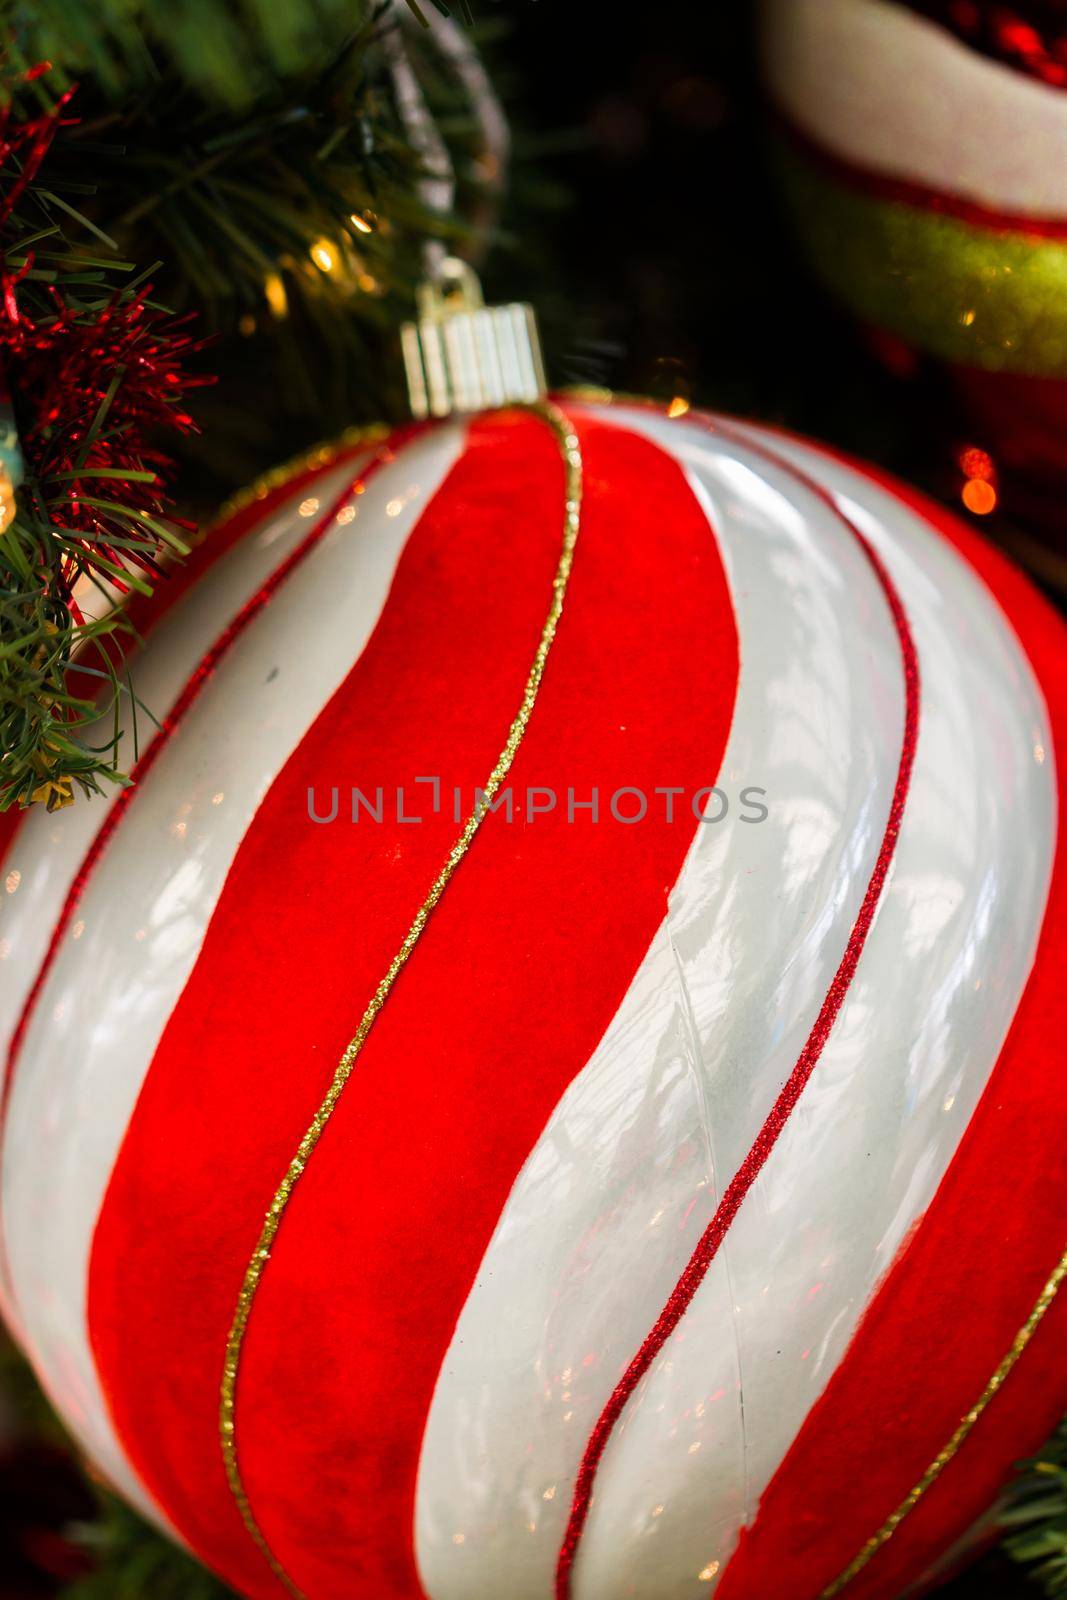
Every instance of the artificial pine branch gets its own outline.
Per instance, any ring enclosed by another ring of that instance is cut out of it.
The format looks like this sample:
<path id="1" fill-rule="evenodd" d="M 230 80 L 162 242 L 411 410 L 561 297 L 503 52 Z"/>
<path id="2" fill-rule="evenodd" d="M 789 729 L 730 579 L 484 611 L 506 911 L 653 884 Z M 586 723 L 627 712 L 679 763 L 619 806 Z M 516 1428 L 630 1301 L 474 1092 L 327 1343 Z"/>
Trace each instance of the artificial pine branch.
<path id="1" fill-rule="evenodd" d="M 103 1495 L 100 1520 L 73 1530 L 75 1540 L 93 1559 L 93 1570 L 62 1590 L 62 1600 L 166 1600 L 236 1600 L 235 1594 L 190 1556 L 143 1521 L 138 1515 L 112 1496 Z"/>
<path id="2" fill-rule="evenodd" d="M 1049 1597 L 1067 1596 L 1067 1423 L 1066 1419 L 1040 1454 L 1024 1465 L 1019 1478 L 1010 1491 L 1007 1505 L 1000 1520 L 1007 1533 L 1003 1548 L 1017 1561 L 1029 1568 Z"/>
<path id="3" fill-rule="evenodd" d="M 162 373 L 168 350 L 196 363 L 196 348 L 158 306 L 194 312 L 221 373 L 217 415 L 201 400 L 205 434 L 183 460 L 192 498 L 204 507 L 269 466 L 281 437 L 292 447 L 402 409 L 400 366 L 393 347 L 422 269 L 422 248 L 430 234 L 454 240 L 464 231 L 456 218 L 432 218 L 417 199 L 420 166 L 403 133 L 392 95 L 382 31 L 400 25 L 393 5 L 333 0 L 187 0 L 177 13 L 167 0 L 0 0 L 0 22 L 9 41 L 6 126 L 49 130 L 47 168 L 25 189 L 17 149 L 0 171 L 8 192 L 2 227 L 13 337 L 7 340 L 7 375 L 30 463 L 17 523 L 0 545 L 0 807 L 42 799 L 53 806 L 122 776 L 128 759 L 111 737 L 85 732 L 97 711 L 111 712 L 125 688 L 113 644 L 124 625 L 120 611 L 94 623 L 71 610 L 75 584 L 88 576 L 142 590 L 154 584 L 164 546 L 181 555 L 181 537 L 160 513 L 166 465 L 152 441 L 161 423 L 189 432 L 193 419 L 176 403 L 192 379 L 170 370 L 171 388 L 152 399 L 142 383 L 140 416 L 129 414 L 138 374 Z M 462 96 L 422 50 L 424 67 L 458 161 L 461 193 L 477 147 Z M 74 358 L 74 344 L 95 325 L 111 330 L 121 319 L 139 324 L 128 363 L 114 340 L 102 388 Z M 95 426 L 90 459 L 63 455 L 66 433 L 83 434 Z M 155 256 L 156 300 L 133 275 L 132 262 Z M 37 369 L 26 366 L 30 325 L 40 334 Z M 76 78 L 77 122 L 63 114 Z M 36 423 L 59 406 L 46 438 Z M 63 366 L 49 365 L 57 346 L 71 355 Z M 54 374 L 46 405 L 41 379 Z M 99 646 L 87 668 L 84 646 Z M 123 468 L 115 484 L 99 478 Z"/>
<path id="4" fill-rule="evenodd" d="M 203 499 L 234 489 L 234 476 L 262 472 L 279 435 L 299 444 L 356 423 L 396 414 L 404 403 L 395 346 L 398 325 L 409 312 L 428 237 L 460 238 L 475 255 L 481 242 L 457 219 L 432 216 L 416 197 L 421 171 L 395 106 L 385 36 L 431 0 L 326 0 L 189 0 L 177 9 L 164 0 L 0 0 L 0 21 L 15 38 L 20 59 L 52 61 L 55 88 L 77 81 L 82 124 L 67 149 L 69 180 L 84 190 L 78 206 L 124 253 L 163 262 L 156 280 L 161 298 L 177 311 L 195 308 L 207 333 L 222 336 L 211 357 L 220 377 L 219 404 L 247 425 L 249 450 L 214 456 L 217 430 L 207 425 L 195 465 L 211 464 Z M 436 67 L 431 36 L 416 25 L 407 29 L 412 54 L 454 156 L 461 203 L 485 183 L 474 122 L 460 87 Z"/>
<path id="5" fill-rule="evenodd" d="M 50 154 L 70 124 L 66 95 L 51 109 L 27 118 L 11 100 L 0 114 L 0 366 L 11 397 L 25 471 L 13 521 L 0 536 L 0 809 L 42 800 L 51 809 L 122 775 L 117 733 L 86 732 L 98 711 L 113 708 L 124 686 L 109 643 L 124 625 L 116 594 L 151 587 L 164 550 L 185 551 L 181 529 L 167 518 L 165 483 L 169 462 L 150 441 L 157 428 L 189 429 L 194 425 L 181 401 L 192 380 L 180 365 L 193 347 L 188 331 L 151 301 L 149 286 L 99 240 L 99 231 L 82 223 L 75 208 L 53 192 Z M 40 83 L 36 72 L 22 82 L 23 91 Z"/>
<path id="6" fill-rule="evenodd" d="M 283 79 L 315 70 L 337 53 L 347 36 L 372 14 L 374 7 L 365 0 L 242 0 L 237 4 L 216 0 L 184 0 L 179 8 L 169 0 L 3 0 L 4 29 L 25 66 L 46 58 L 52 65 L 59 91 L 91 81 L 105 101 L 122 111 L 141 93 L 154 93 L 167 82 L 239 117 Z"/>
<path id="7" fill-rule="evenodd" d="M 238 115 L 246 113 L 261 95 L 280 79 L 314 70 L 337 53 L 348 36 L 383 8 L 381 0 L 241 0 L 240 5 L 212 0 L 184 0 L 180 9 L 170 0 L 4 0 L 5 24 L 25 67 L 42 58 L 51 61 L 62 89 L 91 78 L 114 105 L 124 106 L 137 91 L 154 91 L 164 75 L 197 95 Z M 419 0 L 405 0 L 414 18 L 424 21 Z M 424 0 L 447 17 L 450 8 L 441 0 Z M 469 24 L 472 15 L 466 0 L 461 0 L 460 13 Z"/>

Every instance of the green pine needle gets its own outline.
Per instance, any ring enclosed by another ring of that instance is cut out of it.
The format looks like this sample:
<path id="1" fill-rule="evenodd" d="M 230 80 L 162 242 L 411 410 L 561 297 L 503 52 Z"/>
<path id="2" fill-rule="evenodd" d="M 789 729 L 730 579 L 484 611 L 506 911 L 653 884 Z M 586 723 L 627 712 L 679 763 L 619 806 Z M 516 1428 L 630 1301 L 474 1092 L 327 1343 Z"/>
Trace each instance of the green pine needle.
<path id="1" fill-rule="evenodd" d="M 213 340 L 203 362 L 221 372 L 219 387 L 198 396 L 203 431 L 193 454 L 208 503 L 270 466 L 281 437 L 287 449 L 403 410 L 402 381 L 395 345 L 397 325 L 410 310 L 428 237 L 463 238 L 459 220 L 430 218 L 417 197 L 420 168 L 398 119 L 381 34 L 397 20 L 381 0 L 189 0 L 176 9 L 169 0 L 0 0 L 0 23 L 12 44 L 6 85 L 22 114 L 34 115 L 74 83 L 73 125 L 62 129 L 4 242 L 9 267 L 33 259 L 18 292 L 32 301 L 56 287 L 72 309 L 99 310 L 121 284 L 130 295 L 150 276 L 164 306 L 197 315 L 197 331 Z M 133 755 L 89 728 L 98 713 L 110 728 L 126 683 L 116 672 L 94 710 L 88 681 L 73 695 L 65 683 L 72 658 L 86 640 L 125 632 L 121 611 L 108 622 L 79 628 L 60 601 L 56 575 L 65 557 L 84 575 L 114 579 L 120 569 L 89 540 L 80 547 L 55 526 L 67 478 L 23 488 L 18 520 L 0 542 L 0 808 L 28 803 L 44 781 L 89 792 L 122 779 Z M 473 127 L 463 95 L 431 59 L 427 36 L 413 29 L 413 56 L 452 148 L 463 196 L 472 190 Z M 160 519 L 131 519 L 102 486 L 93 504 L 116 551 L 128 551 L 147 528 L 180 557 L 185 543 Z M 122 373 L 117 373 L 85 444 L 105 429 Z M 13 72 L 45 59 L 53 65 L 43 77 L 18 85 Z M 152 580 L 141 573 L 126 581 L 143 592 Z M 132 265 L 147 258 L 162 264 L 147 273 Z"/>
<path id="2" fill-rule="evenodd" d="M 1010 1491 L 1007 1506 L 998 1520 L 1009 1531 L 1003 1547 L 1018 1562 L 1031 1568 L 1031 1574 L 1049 1597 L 1067 1596 L 1067 1422 L 1066 1418 L 1039 1456 L 1023 1464 L 1019 1478 Z"/>
<path id="3" fill-rule="evenodd" d="M 236 1600 L 232 1592 L 189 1555 L 141 1520 L 136 1514 L 111 1496 L 103 1496 L 101 1520 L 72 1530 L 75 1540 L 94 1557 L 94 1571 L 62 1590 L 62 1600 L 161 1600 Z"/>

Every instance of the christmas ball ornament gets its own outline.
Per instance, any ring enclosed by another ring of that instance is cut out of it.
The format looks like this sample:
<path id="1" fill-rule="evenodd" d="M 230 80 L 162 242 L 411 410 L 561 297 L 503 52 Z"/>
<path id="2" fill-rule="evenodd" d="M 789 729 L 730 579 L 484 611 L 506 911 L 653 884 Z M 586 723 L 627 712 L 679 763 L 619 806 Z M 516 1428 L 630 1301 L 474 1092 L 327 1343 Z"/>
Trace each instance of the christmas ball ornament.
<path id="1" fill-rule="evenodd" d="M 1067 1404 L 1063 1341 L 1064 897 L 1055 779 L 1064 739 L 1064 630 L 1017 573 L 937 507 L 869 469 L 752 425 L 593 400 L 440 420 L 327 457 L 235 509 L 146 615 L 133 679 L 143 705 L 129 788 L 21 821 L 3 856 L 2 1284 L 7 1319 L 84 1450 L 117 1489 L 247 1596 L 351 1600 L 693 1600 L 893 1596 L 938 1568 Z"/>
<path id="2" fill-rule="evenodd" d="M 795 222 L 816 272 L 863 322 L 941 361 L 1001 465 L 1025 475 L 1034 484 L 1063 483 L 1067 467 L 1067 36 L 1062 7 L 1034 3 L 1010 5 L 934 0 L 909 5 L 889 0 L 764 0 L 763 33 L 767 83 L 782 133 L 782 163 Z"/>

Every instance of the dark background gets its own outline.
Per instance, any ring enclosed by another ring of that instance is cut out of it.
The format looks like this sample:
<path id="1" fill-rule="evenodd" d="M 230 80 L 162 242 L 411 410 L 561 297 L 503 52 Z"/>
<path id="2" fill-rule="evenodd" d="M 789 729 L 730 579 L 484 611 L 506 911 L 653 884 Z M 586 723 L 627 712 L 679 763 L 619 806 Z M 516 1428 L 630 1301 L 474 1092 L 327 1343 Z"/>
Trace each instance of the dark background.
<path id="1" fill-rule="evenodd" d="M 490 286 L 537 302 L 557 384 L 589 382 L 659 396 L 683 392 L 698 402 L 786 424 L 879 461 L 929 485 L 947 490 L 955 483 L 944 453 L 944 397 L 935 379 L 904 383 L 888 374 L 806 272 L 778 202 L 766 109 L 758 89 L 752 3 L 730 0 L 700 6 L 674 0 L 612 16 L 538 1 L 509 9 L 509 29 L 495 51 L 520 132 L 513 215 L 505 219 L 523 234 L 520 248 L 498 250 L 489 265 Z M 547 173 L 570 198 L 561 209 L 540 214 L 530 196 Z"/>

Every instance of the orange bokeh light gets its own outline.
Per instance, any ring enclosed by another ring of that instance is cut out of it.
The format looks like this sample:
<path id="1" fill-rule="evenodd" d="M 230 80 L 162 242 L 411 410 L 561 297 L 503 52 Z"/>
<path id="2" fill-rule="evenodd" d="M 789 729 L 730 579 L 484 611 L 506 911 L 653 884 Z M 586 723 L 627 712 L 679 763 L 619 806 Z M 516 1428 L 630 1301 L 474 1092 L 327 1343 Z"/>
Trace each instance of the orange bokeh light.
<path id="1" fill-rule="evenodd" d="M 967 480 L 962 489 L 961 496 L 964 506 L 975 515 L 986 515 L 992 512 L 997 503 L 997 493 L 993 485 L 984 479 L 975 477 Z"/>
<path id="2" fill-rule="evenodd" d="M 996 475 L 995 463 L 987 451 L 976 446 L 967 446 L 960 451 L 958 458 L 960 467 L 966 478 L 983 480 L 994 483 Z"/>

